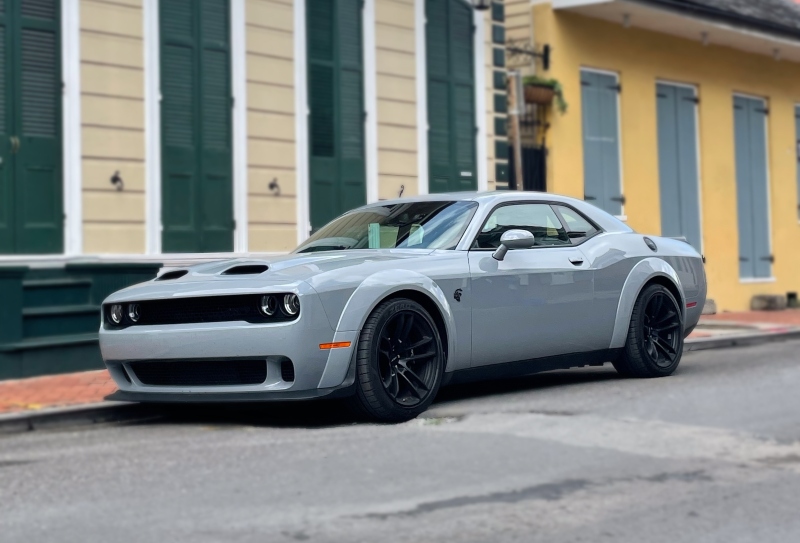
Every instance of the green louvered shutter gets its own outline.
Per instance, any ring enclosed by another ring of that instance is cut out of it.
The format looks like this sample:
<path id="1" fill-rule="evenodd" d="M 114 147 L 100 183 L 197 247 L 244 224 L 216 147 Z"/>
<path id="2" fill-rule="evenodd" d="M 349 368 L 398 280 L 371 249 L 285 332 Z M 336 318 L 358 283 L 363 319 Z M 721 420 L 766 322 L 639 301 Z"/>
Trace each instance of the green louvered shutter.
<path id="1" fill-rule="evenodd" d="M 3 0 L 0 4 L 0 76 L 0 159 L 0 199 L 0 252 L 24 254 L 63 252 L 63 226 L 61 106 L 60 23 L 59 2 L 55 0 Z M 9 143 L 12 136 L 18 143 L 13 152 Z"/>
<path id="2" fill-rule="evenodd" d="M 366 202 L 366 182 L 364 148 L 363 42 L 362 31 L 362 0 L 308 0 L 306 6 L 307 34 L 309 123 L 310 215 L 312 229 L 317 229 L 342 213 Z"/>
<path id="3" fill-rule="evenodd" d="M 10 53 L 13 49 L 9 28 L 10 14 L 10 3 L 5 0 L 0 0 L 0 254 L 14 252 L 13 186 L 11 147 L 10 138 L 12 134 L 11 130 L 12 114 L 11 105 L 13 101 L 12 89 L 10 82 L 15 79 L 11 71 Z"/>
<path id="4" fill-rule="evenodd" d="M 220 252 L 233 250 L 233 226 L 231 120 L 229 6 L 227 0 L 160 0 L 161 57 L 162 191 L 162 251 L 167 252 Z"/>
<path id="5" fill-rule="evenodd" d="M 474 74 L 474 53 L 472 11 L 468 4 L 460 0 L 426 0 L 426 49 L 428 116 L 429 192 L 439 192 L 473 190 L 477 189 L 475 91 Z"/>

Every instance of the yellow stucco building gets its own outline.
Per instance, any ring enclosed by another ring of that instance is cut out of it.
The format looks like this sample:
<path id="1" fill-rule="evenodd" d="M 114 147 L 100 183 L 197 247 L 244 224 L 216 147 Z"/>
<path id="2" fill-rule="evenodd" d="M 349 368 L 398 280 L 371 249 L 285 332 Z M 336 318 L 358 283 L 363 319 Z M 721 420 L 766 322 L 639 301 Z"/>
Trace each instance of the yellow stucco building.
<path id="1" fill-rule="evenodd" d="M 798 155 L 800 139 L 800 10 L 782 0 L 757 0 L 750 2 L 699 0 L 662 1 L 596 0 L 510 1 L 506 3 L 508 36 L 530 41 L 533 50 L 551 49 L 548 70 L 538 60 L 521 71 L 560 81 L 568 108 L 564 115 L 546 107 L 538 114 L 545 124 L 538 129 L 547 146 L 547 190 L 590 200 L 625 219 L 632 228 L 644 232 L 687 237 L 705 256 L 710 296 L 722 310 L 747 310 L 753 295 L 796 293 L 800 288 L 800 245 Z"/>

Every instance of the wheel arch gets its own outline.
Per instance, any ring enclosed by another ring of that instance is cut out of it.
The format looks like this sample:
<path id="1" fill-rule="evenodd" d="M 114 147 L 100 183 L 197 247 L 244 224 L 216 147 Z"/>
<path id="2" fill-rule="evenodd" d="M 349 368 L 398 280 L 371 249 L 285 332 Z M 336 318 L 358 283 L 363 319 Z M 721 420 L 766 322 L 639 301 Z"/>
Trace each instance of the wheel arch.
<path id="1" fill-rule="evenodd" d="M 630 325 L 630 321 L 634 305 L 640 294 L 646 287 L 652 284 L 660 284 L 669 290 L 678 303 L 681 314 L 685 316 L 685 299 L 678 274 L 669 263 L 659 258 L 651 257 L 642 260 L 635 265 L 628 275 L 620 295 L 610 347 L 611 349 L 615 349 L 624 347 Z"/>
<path id="2" fill-rule="evenodd" d="M 448 367 L 454 359 L 450 355 L 456 352 L 456 327 L 454 317 L 446 296 L 438 285 L 429 277 L 411 270 L 388 270 L 374 274 L 363 281 L 350 297 L 343 310 L 337 326 L 337 332 L 346 331 L 360 331 L 369 316 L 379 304 L 388 299 L 405 297 L 414 300 L 425 308 L 433 319 L 441 336 Z"/>

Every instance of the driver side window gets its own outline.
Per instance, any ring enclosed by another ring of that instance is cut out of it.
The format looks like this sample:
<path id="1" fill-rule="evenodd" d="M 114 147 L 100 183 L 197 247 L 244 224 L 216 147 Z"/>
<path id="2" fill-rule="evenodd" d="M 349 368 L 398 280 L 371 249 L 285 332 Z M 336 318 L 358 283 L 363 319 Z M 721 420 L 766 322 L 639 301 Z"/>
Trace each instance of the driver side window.
<path id="1" fill-rule="evenodd" d="M 536 246 L 566 246 L 572 243 L 557 215 L 548 204 L 514 204 L 497 208 L 491 215 L 476 238 L 475 247 L 481 249 L 496 249 L 500 244 L 500 239 L 503 233 L 509 230 L 524 230 L 532 233 L 536 242 Z"/>

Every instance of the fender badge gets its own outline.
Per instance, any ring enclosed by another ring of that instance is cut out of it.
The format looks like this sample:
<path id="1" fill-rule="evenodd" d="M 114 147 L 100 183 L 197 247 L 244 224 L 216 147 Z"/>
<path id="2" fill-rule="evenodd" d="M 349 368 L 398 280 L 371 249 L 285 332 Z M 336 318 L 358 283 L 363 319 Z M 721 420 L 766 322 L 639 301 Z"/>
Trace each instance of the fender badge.
<path id="1" fill-rule="evenodd" d="M 456 289 L 453 296 L 456 301 L 459 302 L 461 301 L 462 293 L 462 289 L 458 288 L 460 289 Z"/>

